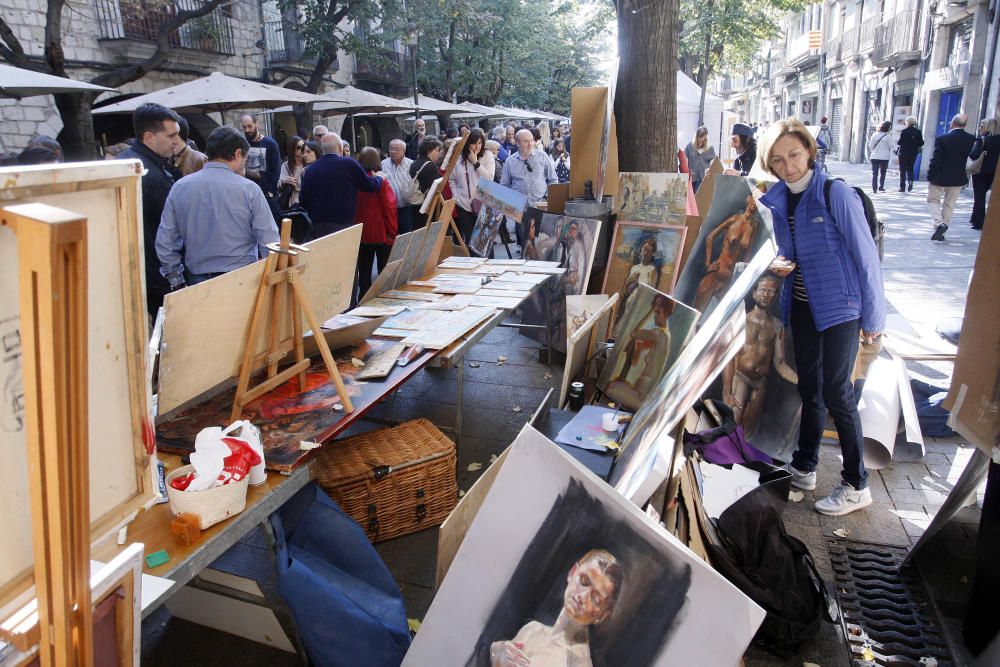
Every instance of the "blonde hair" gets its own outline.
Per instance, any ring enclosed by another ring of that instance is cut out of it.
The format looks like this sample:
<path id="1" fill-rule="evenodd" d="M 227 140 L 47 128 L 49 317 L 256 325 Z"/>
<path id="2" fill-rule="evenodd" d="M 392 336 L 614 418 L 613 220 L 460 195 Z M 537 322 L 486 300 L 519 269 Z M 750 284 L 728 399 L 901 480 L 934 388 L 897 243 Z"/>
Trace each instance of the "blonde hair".
<path id="1" fill-rule="evenodd" d="M 913 127 L 917 125 L 918 121 L 917 117 L 910 115 L 912 116 L 908 116 L 905 120 L 907 127 Z"/>
<path id="2" fill-rule="evenodd" d="M 1000 122 L 995 118 L 988 118 L 981 121 L 981 127 L 987 132 L 992 135 L 1000 134 Z"/>
<path id="3" fill-rule="evenodd" d="M 772 124 L 762 141 L 762 148 L 759 155 L 765 169 L 773 175 L 778 176 L 771 167 L 771 152 L 775 143 L 784 136 L 793 136 L 799 140 L 807 150 L 809 154 L 808 163 L 810 169 L 814 166 L 817 155 L 817 144 L 812 134 L 802 122 L 795 118 L 782 119 Z"/>

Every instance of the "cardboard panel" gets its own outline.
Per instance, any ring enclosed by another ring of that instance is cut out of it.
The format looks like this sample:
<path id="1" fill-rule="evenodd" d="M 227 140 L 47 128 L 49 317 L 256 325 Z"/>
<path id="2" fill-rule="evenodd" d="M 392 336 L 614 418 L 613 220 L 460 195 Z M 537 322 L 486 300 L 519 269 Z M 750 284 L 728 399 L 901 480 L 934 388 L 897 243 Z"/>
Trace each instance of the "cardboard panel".
<path id="1" fill-rule="evenodd" d="M 154 497 L 149 455 L 143 444 L 143 424 L 149 425 L 149 391 L 145 379 L 146 311 L 145 307 L 140 190 L 141 164 L 137 161 L 106 161 L 0 169 L 0 206 L 37 202 L 59 207 L 87 217 L 88 390 L 91 538 L 99 539 Z M 0 606 L 29 589 L 33 559 L 22 375 L 17 237 L 10 229 L 0 226 L 0 390 L 0 448 L 5 452 L 0 472 L 0 507 L 4 508 L 7 535 L 0 553 Z"/>
<path id="2" fill-rule="evenodd" d="M 586 181 L 596 182 L 608 93 L 607 87 L 583 88 L 578 87 L 572 90 L 572 167 L 570 174 L 569 198 L 583 197 L 585 193 L 584 186 Z M 616 124 L 613 115 L 608 146 L 604 195 L 618 195 L 618 148 L 616 136 Z"/>
<path id="3" fill-rule="evenodd" d="M 158 413 L 162 415 L 237 375 L 242 361 L 247 330 L 264 270 L 265 259 L 210 280 L 167 295 L 164 302 L 165 316 L 160 364 Z M 361 234 L 361 224 L 348 229 L 320 238 L 306 245 L 311 249 L 299 259 L 306 267 L 300 282 L 318 321 L 323 322 L 349 306 Z M 267 348 L 266 336 L 260 335 L 256 341 L 258 354 Z M 303 332 L 310 331 L 309 326 L 303 317 Z"/>

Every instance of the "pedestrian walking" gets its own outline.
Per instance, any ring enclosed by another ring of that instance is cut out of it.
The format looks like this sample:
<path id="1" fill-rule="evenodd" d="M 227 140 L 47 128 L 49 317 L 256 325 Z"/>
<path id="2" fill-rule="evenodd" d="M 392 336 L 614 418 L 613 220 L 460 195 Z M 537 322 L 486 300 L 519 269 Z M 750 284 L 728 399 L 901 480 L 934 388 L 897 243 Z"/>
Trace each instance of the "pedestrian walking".
<path id="1" fill-rule="evenodd" d="M 964 130 L 969 118 L 964 114 L 957 114 L 952 119 L 949 132 L 935 138 L 934 150 L 928 171 L 929 182 L 927 199 L 934 228 L 932 240 L 944 241 L 954 210 L 957 198 L 961 190 L 969 182 L 966 169 L 967 159 L 975 142 L 975 138 Z"/>
<path id="2" fill-rule="evenodd" d="M 825 202 L 826 183 L 830 177 L 821 169 L 816 169 L 817 144 L 803 122 L 790 118 L 771 125 L 762 153 L 764 166 L 780 180 L 759 200 L 773 213 L 773 225 L 780 256 L 795 263 L 774 262 L 772 272 L 785 278 L 780 301 L 785 324 L 791 328 L 802 408 L 798 446 L 787 468 L 792 476 L 792 485 L 805 490 L 815 490 L 820 443 L 828 410 L 838 431 L 843 458 L 842 479 L 829 496 L 815 502 L 815 509 L 824 515 L 839 516 L 865 508 L 873 502 L 864 463 L 862 429 L 851 378 L 860 338 L 873 343 L 885 327 L 885 304 L 881 266 L 861 200 L 848 184 L 834 180 L 829 187 L 829 204 Z"/>
<path id="3" fill-rule="evenodd" d="M 986 194 L 991 189 L 1000 156 L 1000 121 L 994 118 L 989 118 L 982 121 L 979 128 L 979 135 L 969 155 L 969 160 L 982 160 L 978 172 L 972 175 L 974 202 L 970 223 L 971 227 L 976 230 L 982 230 L 986 212 Z"/>
<path id="4" fill-rule="evenodd" d="M 915 178 L 915 165 L 917 156 L 924 143 L 923 135 L 917 126 L 917 118 L 913 116 L 908 116 L 905 121 L 906 126 L 901 132 L 897 144 L 897 150 L 899 162 L 900 178 L 900 192 L 907 192 L 912 191 Z"/>
<path id="5" fill-rule="evenodd" d="M 890 157 L 891 141 L 890 135 L 891 125 L 890 121 L 884 121 L 879 127 L 878 131 L 873 134 L 868 143 L 868 152 L 872 170 L 872 189 L 874 194 L 885 191 L 885 179 Z"/>

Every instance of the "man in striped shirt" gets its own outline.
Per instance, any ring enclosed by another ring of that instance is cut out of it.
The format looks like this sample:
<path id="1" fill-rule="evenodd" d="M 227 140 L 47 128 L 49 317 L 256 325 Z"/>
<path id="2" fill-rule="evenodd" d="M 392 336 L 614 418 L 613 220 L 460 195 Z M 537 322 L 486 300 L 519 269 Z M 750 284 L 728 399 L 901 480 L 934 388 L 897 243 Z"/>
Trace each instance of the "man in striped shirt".
<path id="1" fill-rule="evenodd" d="M 400 139 L 393 139 L 389 145 L 389 157 L 381 161 L 381 170 L 388 179 L 396 197 L 398 229 L 398 235 L 412 231 L 412 210 L 410 206 L 410 196 L 413 185 L 413 178 L 408 174 L 413 160 L 406 157 L 406 143 Z"/>

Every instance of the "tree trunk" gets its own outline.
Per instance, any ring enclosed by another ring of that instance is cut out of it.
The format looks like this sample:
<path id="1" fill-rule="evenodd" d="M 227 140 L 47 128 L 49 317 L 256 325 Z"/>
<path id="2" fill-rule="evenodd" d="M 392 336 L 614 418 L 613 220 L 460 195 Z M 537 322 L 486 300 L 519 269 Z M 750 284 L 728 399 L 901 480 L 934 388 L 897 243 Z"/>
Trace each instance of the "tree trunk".
<path id="1" fill-rule="evenodd" d="M 63 124 L 63 128 L 58 137 L 59 143 L 63 148 L 65 161 L 80 161 L 97 159 L 98 153 L 93 120 L 91 111 L 94 98 L 93 94 L 61 94 L 53 96 Z"/>
<path id="2" fill-rule="evenodd" d="M 615 105 L 620 171 L 677 172 L 677 132 L 676 79 L 678 44 L 678 0 L 651 2 L 647 0 L 617 0 L 619 52 L 620 59 Z"/>
<path id="3" fill-rule="evenodd" d="M 699 72 L 698 84 L 701 90 L 700 91 L 698 125 L 702 127 L 705 123 L 705 106 L 707 82 L 710 71 L 710 64 L 712 40 L 712 27 L 710 23 L 706 30 L 705 45 L 702 65 Z M 713 3 L 708 2 L 710 16 Z"/>

